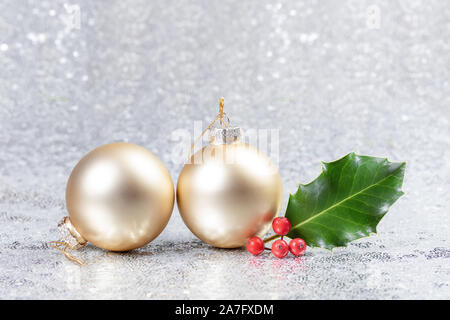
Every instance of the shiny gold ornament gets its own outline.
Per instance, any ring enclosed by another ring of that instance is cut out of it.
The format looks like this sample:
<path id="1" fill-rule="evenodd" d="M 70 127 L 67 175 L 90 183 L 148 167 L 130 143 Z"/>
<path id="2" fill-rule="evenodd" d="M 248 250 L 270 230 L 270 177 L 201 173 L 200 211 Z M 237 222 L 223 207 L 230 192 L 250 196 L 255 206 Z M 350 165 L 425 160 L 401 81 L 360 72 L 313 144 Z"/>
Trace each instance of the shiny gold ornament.
<path id="1" fill-rule="evenodd" d="M 145 245 L 158 236 L 167 224 L 172 213 L 174 201 L 174 186 L 168 171 L 161 161 L 148 150 L 140 146 L 128 143 L 112 143 L 93 150 L 80 160 L 71 173 L 66 190 L 66 203 L 70 218 L 65 218 L 63 224 L 80 246 L 87 241 L 103 249 L 115 251 L 128 251 Z"/>
<path id="2" fill-rule="evenodd" d="M 187 227 L 201 240 L 216 247 L 227 248 L 243 247 L 251 236 L 261 237 L 269 231 L 273 218 L 279 215 L 281 209 L 283 192 L 281 179 L 277 169 L 268 157 L 253 147 L 240 141 L 240 129 L 227 127 L 224 123 L 223 100 L 221 100 L 221 108 L 218 118 L 222 124 L 222 128 L 213 130 L 211 143 L 193 155 L 180 174 L 177 186 L 177 202 L 180 213 Z"/>

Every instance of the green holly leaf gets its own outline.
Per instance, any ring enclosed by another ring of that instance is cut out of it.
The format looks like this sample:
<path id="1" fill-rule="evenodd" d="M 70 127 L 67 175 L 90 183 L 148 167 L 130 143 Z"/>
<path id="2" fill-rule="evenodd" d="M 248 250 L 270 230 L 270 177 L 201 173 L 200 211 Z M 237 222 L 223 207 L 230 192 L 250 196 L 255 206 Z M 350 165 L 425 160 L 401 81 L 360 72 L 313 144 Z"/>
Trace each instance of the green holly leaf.
<path id="1" fill-rule="evenodd" d="M 314 181 L 305 185 L 300 184 L 296 193 L 290 196 L 285 216 L 290 220 L 292 226 L 290 232 L 287 236 L 291 238 L 302 238 L 310 246 L 331 249 L 338 246 L 345 246 L 351 241 L 376 233 L 376 226 L 394 202 L 404 194 L 401 190 L 406 162 L 394 163 L 382 158 L 358 155 L 351 153 L 333 162 L 323 163 L 323 171 Z"/>

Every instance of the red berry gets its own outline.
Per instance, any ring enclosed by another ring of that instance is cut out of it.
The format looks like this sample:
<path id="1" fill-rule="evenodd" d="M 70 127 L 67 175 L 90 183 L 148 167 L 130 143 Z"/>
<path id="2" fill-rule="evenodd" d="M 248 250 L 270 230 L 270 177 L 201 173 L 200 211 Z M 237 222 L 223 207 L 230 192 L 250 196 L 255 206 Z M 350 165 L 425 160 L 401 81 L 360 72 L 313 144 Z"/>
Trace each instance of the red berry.
<path id="1" fill-rule="evenodd" d="M 292 239 L 289 243 L 289 249 L 292 254 L 296 256 L 300 256 L 301 255 L 305 252 L 306 248 L 306 244 L 304 240 L 300 238 L 294 238 L 296 239 Z"/>
<path id="2" fill-rule="evenodd" d="M 279 258 L 283 258 L 287 255 L 289 251 L 289 247 L 285 240 L 280 239 L 275 241 L 274 241 L 272 245 L 272 252 L 275 256 Z"/>
<path id="3" fill-rule="evenodd" d="M 254 237 L 250 238 L 246 247 L 249 252 L 254 255 L 258 255 L 264 251 L 264 243 L 262 239 L 258 237 Z"/>
<path id="4" fill-rule="evenodd" d="M 289 233 L 291 226 L 290 221 L 285 217 L 278 217 L 273 220 L 272 227 L 275 233 L 283 236 Z"/>

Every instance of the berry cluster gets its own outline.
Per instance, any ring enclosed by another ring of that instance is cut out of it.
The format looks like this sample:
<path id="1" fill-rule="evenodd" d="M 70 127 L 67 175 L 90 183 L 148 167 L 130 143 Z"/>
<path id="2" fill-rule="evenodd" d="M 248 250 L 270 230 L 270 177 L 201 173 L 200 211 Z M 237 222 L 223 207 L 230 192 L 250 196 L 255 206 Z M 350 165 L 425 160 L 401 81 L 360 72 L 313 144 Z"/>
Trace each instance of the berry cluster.
<path id="1" fill-rule="evenodd" d="M 271 251 L 277 258 L 284 258 L 288 254 L 289 250 L 293 255 L 298 256 L 302 255 L 306 249 L 306 244 L 304 240 L 300 238 L 296 238 L 291 240 L 288 244 L 283 238 L 283 236 L 287 235 L 291 229 L 291 225 L 289 220 L 284 217 L 274 219 L 272 226 L 275 233 L 281 236 L 281 239 L 277 240 L 273 242 Z M 264 247 L 264 242 L 261 238 L 257 237 L 250 238 L 246 247 L 248 251 L 254 255 L 258 255 L 262 253 L 265 249 L 270 250 L 270 249 Z"/>

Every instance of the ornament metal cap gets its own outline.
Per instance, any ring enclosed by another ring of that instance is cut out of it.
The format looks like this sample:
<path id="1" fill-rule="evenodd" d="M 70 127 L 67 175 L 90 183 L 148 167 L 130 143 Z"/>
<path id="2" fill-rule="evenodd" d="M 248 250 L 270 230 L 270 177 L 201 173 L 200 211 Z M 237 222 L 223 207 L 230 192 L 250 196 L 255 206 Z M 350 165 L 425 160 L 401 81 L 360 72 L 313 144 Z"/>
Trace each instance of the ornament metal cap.
<path id="1" fill-rule="evenodd" d="M 84 246 L 87 242 L 79 233 L 75 228 L 71 222 L 69 216 L 65 216 L 58 224 L 58 229 L 61 235 L 62 240 L 68 244 L 71 248 L 72 249 L 78 249 Z"/>
<path id="2" fill-rule="evenodd" d="M 239 140 L 241 136 L 241 131 L 240 127 L 232 127 L 228 128 L 214 128 L 210 130 L 209 135 L 211 143 L 216 145 L 233 143 L 234 142 Z"/>

